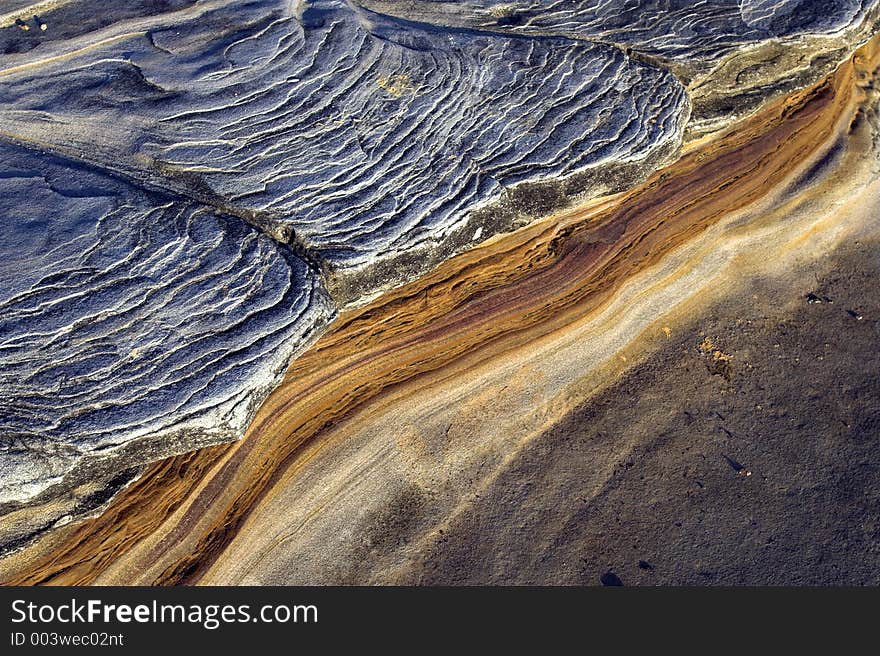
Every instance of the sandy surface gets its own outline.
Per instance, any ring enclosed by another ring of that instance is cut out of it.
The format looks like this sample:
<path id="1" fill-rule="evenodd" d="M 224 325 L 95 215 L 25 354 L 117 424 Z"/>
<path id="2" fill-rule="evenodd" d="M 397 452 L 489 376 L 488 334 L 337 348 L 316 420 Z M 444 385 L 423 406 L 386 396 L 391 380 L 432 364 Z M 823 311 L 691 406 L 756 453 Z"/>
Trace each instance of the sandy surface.
<path id="1" fill-rule="evenodd" d="M 850 241 L 815 268 L 827 269 L 812 285 L 782 289 L 756 281 L 753 294 L 736 296 L 711 307 L 616 384 L 574 412 L 521 453 L 494 485 L 454 522 L 411 575 L 418 583 L 517 583 L 598 584 L 603 573 L 614 572 L 625 585 L 676 584 L 877 585 L 880 581 L 880 334 L 880 243 Z M 730 360 L 722 364 L 699 348 L 707 336 Z"/>

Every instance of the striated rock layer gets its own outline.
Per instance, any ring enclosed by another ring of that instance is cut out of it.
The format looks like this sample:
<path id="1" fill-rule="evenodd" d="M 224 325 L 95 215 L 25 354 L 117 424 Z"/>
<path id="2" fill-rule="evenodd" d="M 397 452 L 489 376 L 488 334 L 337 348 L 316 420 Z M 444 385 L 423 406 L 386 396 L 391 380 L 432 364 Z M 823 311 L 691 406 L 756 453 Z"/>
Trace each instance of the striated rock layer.
<path id="1" fill-rule="evenodd" d="M 15 508 L 22 502 L 58 498 L 58 486 L 116 479 L 122 471 L 165 455 L 240 437 L 260 402 L 277 383 L 291 357 L 306 344 L 334 310 L 308 264 L 243 221 L 173 197 L 144 192 L 98 170 L 13 145 L 0 145 L 4 165 L 2 207 L 8 231 L 0 244 L 0 436 L 0 508 Z M 42 521 L 93 509 L 96 500 L 70 499 Z M 3 538 L 14 541 L 19 529 L 7 522 Z"/>
<path id="2" fill-rule="evenodd" d="M 880 483 L 877 442 L 876 366 L 878 222 L 878 93 L 880 52 L 874 39 L 813 85 L 771 100 L 721 132 L 690 141 L 679 158 L 626 191 L 575 205 L 454 257 L 431 272 L 336 318 L 326 333 L 293 362 L 283 383 L 266 399 L 242 440 L 159 461 L 114 500 L 102 516 L 59 528 L 0 561 L 5 583 L 597 582 L 605 569 L 616 568 L 627 582 L 877 582 L 876 494 Z"/>
<path id="3" fill-rule="evenodd" d="M 450 252 L 522 221 L 537 200 L 513 191 L 522 183 L 548 183 L 555 194 L 570 195 L 590 189 L 592 178 L 574 177 L 607 162 L 643 175 L 675 152 L 687 121 L 689 104 L 682 85 L 668 71 L 632 60 L 610 46 L 560 38 L 527 38 L 413 25 L 361 10 L 346 2 L 264 2 L 208 2 L 178 13 L 119 22 L 95 35 L 46 44 L 10 61 L 4 74 L 5 129 L 44 148 L 77 154 L 142 181 L 236 212 L 281 241 L 295 243 L 323 266 L 343 303 L 408 277 L 398 270 L 391 281 L 370 273 L 379 264 L 404 257 L 411 272 L 446 258 Z M 473 210 L 506 199 L 507 211 L 473 217 Z"/>
<path id="4" fill-rule="evenodd" d="M 339 308 L 402 283 L 462 249 L 561 205 L 578 194 L 597 193 L 642 177 L 677 153 L 689 114 L 689 99 L 670 72 L 629 58 L 612 46 L 562 38 L 509 35 L 415 25 L 343 2 L 223 1 L 133 4 L 99 17 L 86 0 L 15 7 L 0 18 L 0 97 L 3 215 L 0 346 L 0 473 L 0 510 L 24 519 L 6 523 L 0 544 L 14 548 L 36 532 L 94 509 L 143 463 L 197 447 L 238 438 L 285 365 L 316 336 Z M 42 505 L 47 512 L 30 518 L 26 506 Z M 612 185 L 601 173 L 613 168 L 617 179 Z"/>
<path id="5" fill-rule="evenodd" d="M 428 22 L 510 32 L 564 34 L 595 41 L 616 44 L 669 61 L 683 61 L 696 68 L 707 67 L 720 57 L 734 49 L 772 39 L 837 32 L 858 24 L 873 6 L 869 0 L 712 0 L 700 2 L 680 0 L 632 0 L 625 2 L 611 2 L 600 0 L 364 0 L 363 4 L 386 13 L 416 18 Z"/>

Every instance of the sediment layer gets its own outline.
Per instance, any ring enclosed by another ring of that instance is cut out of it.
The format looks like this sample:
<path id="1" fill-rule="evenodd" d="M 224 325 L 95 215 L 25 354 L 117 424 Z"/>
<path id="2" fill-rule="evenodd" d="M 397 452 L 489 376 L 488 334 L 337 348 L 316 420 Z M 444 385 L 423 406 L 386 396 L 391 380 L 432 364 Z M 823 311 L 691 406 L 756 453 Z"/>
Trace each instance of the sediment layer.
<path id="1" fill-rule="evenodd" d="M 718 319 L 704 323 L 714 334 L 699 334 L 703 313 L 718 307 L 731 322 L 733 309 L 753 296 L 751 282 L 760 278 L 776 299 L 830 298 L 816 286 L 817 263 L 842 242 L 877 234 L 877 47 L 873 40 L 818 83 L 771 103 L 720 134 L 693 142 L 679 159 L 630 190 L 566 210 L 507 235 L 495 237 L 442 264 L 427 275 L 339 316 L 327 332 L 292 364 L 283 384 L 264 402 L 243 440 L 158 462 L 114 500 L 102 516 L 60 528 L 0 562 L 6 583 L 215 583 L 536 581 L 567 582 L 596 573 L 602 549 L 593 548 L 587 569 L 573 562 L 572 532 L 592 525 L 575 521 L 585 513 L 635 505 L 602 505 L 637 447 L 652 453 L 651 422 L 638 424 L 626 439 L 608 439 L 591 421 L 590 403 L 649 403 L 661 384 L 627 367 L 682 361 L 709 373 L 709 382 L 700 386 L 699 421 L 739 393 L 755 399 L 755 384 L 782 385 L 792 365 L 762 368 L 745 342 L 719 342 Z M 877 329 L 871 302 L 844 314 L 858 324 L 857 345 L 868 343 Z M 758 467 L 725 452 L 730 477 L 769 484 Z M 555 469 L 584 474 L 582 490 L 538 483 Z M 691 410 L 684 384 L 655 401 L 672 413 Z M 588 450 L 562 450 L 547 459 L 532 455 L 570 438 L 586 441 Z M 482 553 L 471 546 L 480 525 L 499 529 Z M 561 496 L 568 503 L 534 529 L 543 504 Z M 822 484 L 821 470 L 795 480 L 803 489 Z M 755 332 L 756 350 L 766 349 L 774 328 Z M 519 529 L 521 541 L 508 560 L 501 552 Z M 877 420 L 867 405 L 861 428 Z M 802 309 L 787 306 L 779 317 L 798 316 Z M 859 378 L 859 394 L 871 394 L 867 379 Z M 692 580 L 670 567 L 670 580 Z M 858 453 L 873 468 L 870 449 Z M 582 494 L 583 509 L 570 499 Z"/>
<path id="2" fill-rule="evenodd" d="M 0 58 L 4 216 L 11 229 L 1 243 L 0 302 L 9 313 L 0 326 L 0 516 L 0 551 L 14 550 L 54 527 L 100 510 L 151 461 L 240 437 L 289 362 L 306 349 L 340 311 L 365 304 L 423 275 L 459 252 L 537 221 L 549 244 L 526 232 L 539 250 L 517 255 L 537 271 L 553 264 L 587 203 L 639 188 L 649 175 L 736 125 L 746 139 L 762 108 L 792 102 L 838 68 L 876 29 L 878 3 L 841 1 L 833 11 L 818 11 L 813 3 L 700 3 L 696 8 L 645 1 L 609 13 L 609 3 L 416 3 L 303 0 L 136 2 L 100 15 L 84 0 L 17 5 L 0 16 Z M 591 239 L 612 242 L 626 234 L 631 217 L 608 218 Z M 570 259 L 590 269 L 611 253 L 590 244 Z M 616 263 L 615 280 L 623 280 L 644 262 Z M 577 297 L 549 297 L 563 317 Z M 458 351 L 429 357 L 439 361 L 459 356 Z"/>
<path id="3" fill-rule="evenodd" d="M 0 473 L 0 514 L 38 505 L 55 510 L 0 534 L 2 549 L 14 547 L 30 535 L 95 509 L 77 489 L 165 456 L 239 438 L 286 365 L 320 333 L 339 308 L 411 279 L 455 251 L 531 219 L 546 197 L 563 199 L 591 188 L 597 170 L 610 161 L 629 178 L 643 176 L 676 154 L 689 115 L 686 92 L 670 73 L 627 58 L 617 49 L 568 39 L 530 38 L 413 26 L 341 2 L 140 2 L 98 19 L 82 1 L 20 8 L 3 16 L 0 30 L 4 173 L 0 178 L 8 233 L 1 243 L 0 303 L 8 315 L 0 326 Z"/>

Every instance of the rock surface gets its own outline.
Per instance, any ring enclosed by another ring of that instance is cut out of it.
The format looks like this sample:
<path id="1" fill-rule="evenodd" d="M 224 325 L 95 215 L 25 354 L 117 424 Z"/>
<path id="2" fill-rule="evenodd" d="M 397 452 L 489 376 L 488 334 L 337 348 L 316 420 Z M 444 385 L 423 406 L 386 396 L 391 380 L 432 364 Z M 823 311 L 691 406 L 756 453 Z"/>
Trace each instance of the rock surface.
<path id="1" fill-rule="evenodd" d="M 243 221 L 173 197 L 144 193 L 98 170 L 12 145 L 0 145 L 4 166 L 0 210 L 8 229 L 0 245 L 0 402 L 0 504 L 32 499 L 89 460 L 104 459 L 132 443 L 165 443 L 159 453 L 181 451 L 240 436 L 262 399 L 275 386 L 290 359 L 331 315 L 330 303 L 307 264 Z M 123 470 L 130 455 L 113 465 Z"/>
<path id="2" fill-rule="evenodd" d="M 665 60 L 686 62 L 697 67 L 704 67 L 736 48 L 752 45 L 770 39 L 804 35 L 833 33 L 858 24 L 874 4 L 869 0 L 711 0 L 700 2 L 689 0 L 636 0 L 621 2 L 601 0 L 465 0 L 458 2 L 443 0 L 366 0 L 362 3 L 378 10 L 429 22 L 524 33 L 560 34 L 627 47 Z"/>
<path id="3" fill-rule="evenodd" d="M 434 263 L 450 255 L 444 243 L 460 247 L 510 226 L 510 218 L 498 225 L 471 221 L 471 210 L 500 199 L 519 183 L 547 181 L 556 186 L 575 174 L 608 162 L 620 165 L 642 163 L 650 170 L 676 149 L 689 114 L 683 86 L 667 71 L 633 61 L 616 48 L 568 39 L 515 37 L 410 25 L 332 1 L 297 3 L 262 1 L 208 3 L 135 32 L 129 22 L 109 31 L 97 45 L 6 74 L 4 89 L 9 129 L 65 152 L 80 150 L 105 165 L 207 201 L 245 211 L 271 233 L 304 247 L 339 276 L 398 256 L 428 250 Z M 360 293 L 375 291 L 379 280 L 359 283 Z M 90 154 L 93 141 L 100 154 Z"/>
<path id="4" fill-rule="evenodd" d="M 631 334 L 597 323 L 586 334 L 578 327 L 679 247 L 703 248 L 697 236 L 774 195 L 772 212 L 741 227 L 751 236 L 771 229 L 786 244 L 821 230 L 787 205 L 806 201 L 839 170 L 845 174 L 814 212 L 834 226 L 856 221 L 828 199 L 864 192 L 875 163 L 875 50 L 853 51 L 876 31 L 878 2 L 553 2 L 434 2 L 283 0 L 136 1 L 102 14 L 84 0 L 68 0 L 43 8 L 16 2 L 0 14 L 0 215 L 6 226 L 0 244 L 0 548 L 27 559 L 39 536 L 64 535 L 71 520 L 100 512 L 152 462 L 169 456 L 111 506 L 94 535 L 130 547 L 127 570 L 150 582 L 421 579 L 387 540 L 406 535 L 432 536 L 419 508 L 451 522 L 461 498 L 447 491 L 492 484 L 472 467 L 500 471 L 536 433 L 586 393 L 570 395 L 661 312 L 661 297 L 674 306 L 690 296 L 681 285 L 703 267 L 657 279 L 670 290 L 632 298 Z M 289 551 L 272 552 L 256 573 L 247 570 L 253 538 L 243 522 L 287 515 L 261 501 L 302 448 L 334 442 L 333 426 L 381 395 L 421 376 L 468 371 L 478 351 L 502 378 L 525 385 L 508 398 L 487 377 L 478 391 L 470 377 L 438 405 L 415 403 L 400 413 L 425 433 L 394 420 L 399 455 L 391 458 L 368 421 L 348 452 L 328 448 L 290 487 L 272 491 L 291 506 L 289 521 L 367 462 L 382 473 L 368 504 L 359 494 L 318 518 L 311 534 L 288 539 L 315 558 L 291 572 Z M 450 439 L 446 419 L 470 412 L 464 389 L 498 405 L 487 414 L 484 447 L 434 450 L 419 443 Z M 589 348 L 568 344 L 542 365 L 535 354 L 555 329 L 589 342 Z M 364 563 L 350 571 L 329 570 L 316 539 L 341 536 L 331 554 Z M 172 527 L 188 539 L 159 558 L 149 541 Z M 216 462 L 230 460 L 207 502 L 196 489 Z M 80 536 L 64 576 L 77 579 L 91 538 Z M 722 254 L 746 249 L 733 229 L 710 244 Z M 503 358 L 532 341 L 526 365 L 515 376 Z M 103 581 L 125 580 L 118 565 L 91 563 Z M 248 439 L 191 455 L 192 450 L 243 437 Z M 293 360 L 286 384 L 263 403 Z M 33 567 L 30 576 L 50 579 L 56 574 Z M 392 531 L 377 531 L 370 522 L 392 522 Z M 419 474 L 401 475 L 401 461 Z M 381 547 L 364 553 L 361 540 Z"/>

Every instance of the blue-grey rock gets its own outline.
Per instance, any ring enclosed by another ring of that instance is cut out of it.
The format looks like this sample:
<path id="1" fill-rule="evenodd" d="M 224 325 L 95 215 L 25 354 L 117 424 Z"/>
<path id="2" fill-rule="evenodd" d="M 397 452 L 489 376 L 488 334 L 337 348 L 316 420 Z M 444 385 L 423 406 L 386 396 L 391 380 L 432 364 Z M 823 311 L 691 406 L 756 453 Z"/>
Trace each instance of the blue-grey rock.
<path id="1" fill-rule="evenodd" d="M 364 269 L 402 253 L 433 248 L 467 226 L 473 209 L 500 200 L 507 190 L 523 182 L 557 181 L 605 163 L 640 163 L 661 152 L 668 155 L 679 142 L 689 111 L 682 85 L 666 71 L 631 60 L 615 47 L 557 38 L 531 38 L 439 29 L 386 18 L 343 2 L 328 1 L 292 3 L 265 1 L 210 3 L 175 20 L 63 59 L 8 75 L 1 95 L 15 106 L 9 129 L 62 149 L 86 151 L 93 141 L 101 161 L 111 161 L 135 175 L 196 180 L 202 192 L 291 228 L 301 243 L 335 271 Z M 470 225 L 467 242 L 480 226 Z"/>
<path id="2" fill-rule="evenodd" d="M 240 220 L 180 199 L 145 193 L 100 171 L 14 146 L 2 145 L 0 153 L 4 166 L 0 179 L 0 218 L 4 226 L 0 247 L 0 503 L 31 499 L 90 460 L 104 459 L 134 442 L 164 454 L 240 437 L 261 399 L 273 388 L 291 357 L 304 346 L 333 311 L 310 268 L 287 249 Z"/>
<path id="3" fill-rule="evenodd" d="M 689 61 L 697 65 L 708 63 L 738 47 L 776 38 L 807 34 L 829 34 L 858 23 L 876 3 L 871 0 L 679 0 L 402 0 L 363 0 L 362 4 L 380 11 L 440 24 L 535 34 L 560 34 L 627 47 L 665 59 Z"/>
<path id="4" fill-rule="evenodd" d="M 15 0 L 0 10 L 0 348 L 0 516 L 31 504 L 48 508 L 0 528 L 0 550 L 66 517 L 93 511 L 150 460 L 238 437 L 293 357 L 317 335 L 340 308 L 407 281 L 466 247 L 588 195 L 621 190 L 676 156 L 694 112 L 707 122 L 736 113 L 727 95 L 743 90 L 756 99 L 809 81 L 775 53 L 773 74 L 787 83 L 766 82 L 758 54 L 719 74 L 736 81 L 716 93 L 691 89 L 691 75 L 711 75 L 725 56 L 766 43 L 855 30 L 878 5 L 877 0 L 706 0 L 403 1 L 393 0 L 134 0 L 119 4 L 74 0 L 46 3 Z M 856 39 L 831 39 L 827 48 L 846 51 Z M 753 82 L 740 81 L 740 71 L 752 71 Z"/>

